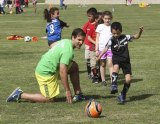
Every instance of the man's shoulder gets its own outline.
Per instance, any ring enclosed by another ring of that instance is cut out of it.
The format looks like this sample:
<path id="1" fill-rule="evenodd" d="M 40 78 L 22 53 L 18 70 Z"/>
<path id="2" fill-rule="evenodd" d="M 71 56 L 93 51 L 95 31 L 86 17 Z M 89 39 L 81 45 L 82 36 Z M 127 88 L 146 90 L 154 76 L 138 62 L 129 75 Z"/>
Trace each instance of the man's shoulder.
<path id="1" fill-rule="evenodd" d="M 72 42 L 71 39 L 62 39 L 61 41 L 60 39 L 60 44 L 64 44 L 66 47 L 71 46 Z"/>
<path id="2" fill-rule="evenodd" d="M 67 43 L 71 42 L 71 39 L 61 39 L 61 42 L 67 42 Z"/>

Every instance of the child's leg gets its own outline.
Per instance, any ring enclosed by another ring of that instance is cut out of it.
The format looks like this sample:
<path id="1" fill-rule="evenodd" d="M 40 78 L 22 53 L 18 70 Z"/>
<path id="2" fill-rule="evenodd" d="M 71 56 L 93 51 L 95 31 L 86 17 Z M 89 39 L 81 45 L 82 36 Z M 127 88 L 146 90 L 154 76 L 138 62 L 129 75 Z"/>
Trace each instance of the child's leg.
<path id="1" fill-rule="evenodd" d="M 85 45 L 85 56 L 86 64 L 88 75 L 89 78 L 91 78 L 91 72 L 90 59 L 90 55 L 89 46 L 87 45 Z"/>
<path id="2" fill-rule="evenodd" d="M 90 63 L 90 59 L 87 59 L 86 63 L 88 75 L 89 78 L 91 78 L 91 70 Z"/>
<path id="3" fill-rule="evenodd" d="M 110 79 L 112 83 L 112 77 L 113 69 L 112 58 L 107 58 L 107 62 L 109 70 L 110 75 Z"/>
<path id="4" fill-rule="evenodd" d="M 106 69 L 106 60 L 100 60 L 100 69 L 101 77 L 102 81 L 105 81 L 105 77 Z"/>
<path id="5" fill-rule="evenodd" d="M 60 9 L 63 9 L 63 0 L 60 0 Z"/>
<path id="6" fill-rule="evenodd" d="M 35 14 L 37 9 L 36 3 L 37 5 L 37 1 L 36 0 L 33 4 L 34 12 Z"/>
<path id="7" fill-rule="evenodd" d="M 18 7 L 16 7 L 16 14 L 18 14 Z"/>
<path id="8" fill-rule="evenodd" d="M 130 62 L 126 62 L 122 64 L 122 69 L 125 76 L 125 82 L 122 90 L 120 95 L 118 97 L 119 103 L 120 103 L 124 104 L 126 100 L 126 95 L 130 87 L 131 79 L 131 74 L 132 74 L 131 70 L 131 66 Z"/>
<path id="9" fill-rule="evenodd" d="M 111 88 L 111 94 L 114 94 L 118 92 L 118 88 L 117 83 L 119 70 L 119 66 L 120 65 L 116 64 L 114 65 L 113 66 L 113 71 L 112 75 Z"/>
<path id="10" fill-rule="evenodd" d="M 3 14 L 5 14 L 4 7 L 1 7 L 1 12 L 2 10 Z"/>
<path id="11" fill-rule="evenodd" d="M 99 83 L 98 80 L 98 72 L 96 68 L 96 55 L 95 51 L 90 51 L 90 64 L 93 76 L 92 84 L 93 83 Z"/>
<path id="12" fill-rule="evenodd" d="M 126 74 L 125 77 L 125 81 L 122 92 L 120 92 L 124 95 L 126 95 L 126 94 L 129 89 L 131 81 L 131 75 L 130 74 Z"/>
<path id="13" fill-rule="evenodd" d="M 100 73 L 102 81 L 102 85 L 107 85 L 106 84 L 106 80 L 105 78 L 106 70 L 106 61 L 107 60 L 104 59 L 100 60 Z M 104 83 L 105 84 L 103 84 L 103 83 Z"/>
<path id="14" fill-rule="evenodd" d="M 100 62 L 98 61 L 96 61 L 96 70 L 98 78 L 98 82 L 102 82 L 100 71 Z"/>
<path id="15" fill-rule="evenodd" d="M 0 6 L 0 15 L 1 13 L 1 4 Z"/>

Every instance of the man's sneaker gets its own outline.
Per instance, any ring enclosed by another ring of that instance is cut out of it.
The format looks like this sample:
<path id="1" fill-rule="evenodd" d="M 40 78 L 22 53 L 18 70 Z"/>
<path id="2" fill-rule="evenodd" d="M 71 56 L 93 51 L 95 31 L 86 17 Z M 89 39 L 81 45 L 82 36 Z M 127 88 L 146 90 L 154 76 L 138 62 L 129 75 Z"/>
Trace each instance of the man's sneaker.
<path id="1" fill-rule="evenodd" d="M 118 88 L 117 84 L 112 84 L 111 87 L 111 94 L 119 93 L 118 92 Z"/>
<path id="2" fill-rule="evenodd" d="M 125 95 L 121 93 L 117 98 L 119 103 L 122 104 L 124 104 L 126 101 L 126 95 Z"/>
<path id="3" fill-rule="evenodd" d="M 9 96 L 6 100 L 6 102 L 18 102 L 18 101 L 20 98 L 20 96 L 23 92 L 19 87 L 15 89 Z"/>
<path id="4" fill-rule="evenodd" d="M 76 102 L 84 100 L 86 100 L 86 97 L 82 94 L 84 93 L 78 93 L 80 94 L 76 94 L 73 98 L 73 101 Z"/>
<path id="5" fill-rule="evenodd" d="M 102 86 L 106 86 L 107 85 L 106 81 L 103 81 L 101 82 Z"/>

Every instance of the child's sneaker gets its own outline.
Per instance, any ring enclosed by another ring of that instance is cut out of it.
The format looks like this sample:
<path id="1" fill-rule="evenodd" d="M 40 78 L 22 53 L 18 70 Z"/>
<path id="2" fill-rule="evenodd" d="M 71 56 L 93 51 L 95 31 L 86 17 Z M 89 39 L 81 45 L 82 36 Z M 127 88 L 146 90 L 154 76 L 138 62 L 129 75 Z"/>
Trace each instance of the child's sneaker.
<path id="1" fill-rule="evenodd" d="M 119 93 L 118 92 L 118 88 L 117 84 L 112 84 L 111 87 L 111 94 Z"/>
<path id="2" fill-rule="evenodd" d="M 126 95 L 125 95 L 121 93 L 117 98 L 119 103 L 122 104 L 124 104 L 126 101 Z"/>
<path id="3" fill-rule="evenodd" d="M 97 84 L 99 83 L 98 77 L 93 77 L 92 79 L 92 83 Z"/>
<path id="4" fill-rule="evenodd" d="M 90 79 L 94 79 L 93 78 L 92 74 L 88 74 L 88 78 Z"/>
<path id="5" fill-rule="evenodd" d="M 65 11 L 67 9 L 67 5 L 65 5 Z"/>
<path id="6" fill-rule="evenodd" d="M 73 101 L 76 102 L 84 100 L 86 100 L 86 97 L 82 94 L 84 93 L 78 93 L 80 94 L 76 94 L 73 98 Z"/>
<path id="7" fill-rule="evenodd" d="M 102 86 L 106 86 L 107 85 L 106 81 L 103 81 L 101 82 Z"/>
<path id="8" fill-rule="evenodd" d="M 9 96 L 6 100 L 6 102 L 17 102 L 20 98 L 20 96 L 23 92 L 19 87 L 15 89 Z"/>

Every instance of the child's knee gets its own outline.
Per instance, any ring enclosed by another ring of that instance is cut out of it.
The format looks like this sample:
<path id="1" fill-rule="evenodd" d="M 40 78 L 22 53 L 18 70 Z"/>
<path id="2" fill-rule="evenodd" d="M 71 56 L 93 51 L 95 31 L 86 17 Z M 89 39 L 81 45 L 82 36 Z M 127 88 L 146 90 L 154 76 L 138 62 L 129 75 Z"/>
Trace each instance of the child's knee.
<path id="1" fill-rule="evenodd" d="M 100 66 L 102 67 L 106 67 L 106 61 L 102 60 L 101 59 Z"/>
<path id="2" fill-rule="evenodd" d="M 126 84 L 127 82 L 128 84 L 131 83 L 131 79 L 132 81 L 131 76 L 130 74 L 127 74 L 125 77 Z"/>

